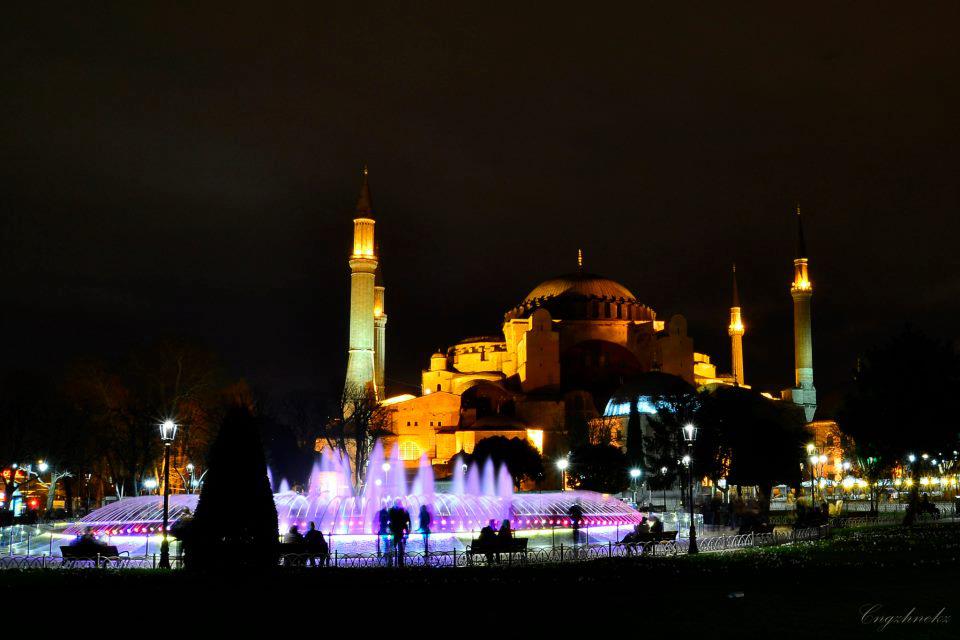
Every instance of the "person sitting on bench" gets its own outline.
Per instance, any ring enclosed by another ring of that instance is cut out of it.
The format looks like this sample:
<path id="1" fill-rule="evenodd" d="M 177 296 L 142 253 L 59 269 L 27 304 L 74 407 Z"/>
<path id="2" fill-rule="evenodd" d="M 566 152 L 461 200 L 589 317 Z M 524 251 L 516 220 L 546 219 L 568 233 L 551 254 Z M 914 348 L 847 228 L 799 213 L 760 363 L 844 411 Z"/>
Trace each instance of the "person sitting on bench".
<path id="1" fill-rule="evenodd" d="M 478 545 L 484 549 L 488 563 L 492 563 L 494 558 L 493 551 L 498 544 L 498 537 L 495 529 L 496 521 L 491 519 L 487 526 L 483 527 L 480 532 L 477 541 Z"/>
<path id="2" fill-rule="evenodd" d="M 93 532 L 92 527 L 88 526 L 84 528 L 84 533 L 73 540 L 69 545 L 70 547 L 81 548 L 85 549 L 89 548 L 93 554 L 99 548 L 103 548 L 109 546 L 97 539 Z"/>
<path id="3" fill-rule="evenodd" d="M 654 538 L 658 538 L 662 535 L 664 531 L 664 527 L 663 523 L 661 519 L 653 515 L 653 524 L 650 528 L 650 532 Z"/>
<path id="4" fill-rule="evenodd" d="M 310 566 L 316 566 L 316 558 L 320 559 L 320 566 L 324 566 L 328 564 L 329 556 L 329 547 L 321 531 L 317 530 L 314 522 L 311 521 L 307 532 L 304 537 L 304 541 L 306 545 Z"/>

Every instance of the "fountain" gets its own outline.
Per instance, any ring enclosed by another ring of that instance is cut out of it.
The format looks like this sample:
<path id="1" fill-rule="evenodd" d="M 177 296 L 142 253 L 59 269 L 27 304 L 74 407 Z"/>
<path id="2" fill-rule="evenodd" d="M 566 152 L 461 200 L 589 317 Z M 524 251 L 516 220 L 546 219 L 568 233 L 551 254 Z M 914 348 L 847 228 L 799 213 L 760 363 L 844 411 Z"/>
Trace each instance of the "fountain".
<path id="1" fill-rule="evenodd" d="M 371 453 L 359 495 L 354 492 L 349 461 L 326 449 L 311 471 L 306 491 L 299 493 L 290 489 L 286 479 L 281 479 L 279 489 L 274 495 L 281 532 L 294 525 L 304 528 L 312 521 L 321 531 L 338 537 L 353 536 L 376 540 L 377 511 L 399 500 L 410 513 L 415 527 L 420 506 L 425 505 L 432 515 L 431 533 L 471 536 L 491 520 L 509 519 L 514 530 L 549 530 L 570 527 L 569 510 L 577 502 L 584 514 L 581 526 L 596 528 L 625 528 L 639 521 L 642 515 L 617 498 L 588 491 L 571 491 L 540 493 L 514 493 L 513 479 L 505 465 L 496 466 L 492 460 L 471 464 L 465 469 L 461 463 L 454 464 L 451 492 L 435 492 L 433 468 L 427 456 L 421 456 L 413 482 L 408 488 L 404 462 L 399 458 L 399 447 L 394 447 L 386 459 L 382 445 L 378 442 Z M 118 501 L 95 511 L 65 530 L 68 536 L 78 535 L 89 525 L 96 533 L 111 536 L 156 536 L 162 517 L 162 497 L 143 496 Z M 170 522 L 174 523 L 187 509 L 194 510 L 199 496 L 192 494 L 171 495 Z"/>

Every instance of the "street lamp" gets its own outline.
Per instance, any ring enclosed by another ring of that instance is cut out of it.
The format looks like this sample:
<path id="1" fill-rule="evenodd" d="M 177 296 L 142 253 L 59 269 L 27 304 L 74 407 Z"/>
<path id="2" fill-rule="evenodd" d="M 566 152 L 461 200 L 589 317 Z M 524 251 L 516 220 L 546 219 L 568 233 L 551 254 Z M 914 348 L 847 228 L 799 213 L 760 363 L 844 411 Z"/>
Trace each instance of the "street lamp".
<path id="1" fill-rule="evenodd" d="M 663 503 L 663 511 L 666 512 L 666 477 L 668 469 L 666 466 L 662 466 L 660 470 L 661 476 L 662 495 Z M 651 503 L 652 501 L 652 495 L 651 497 Z"/>
<path id="2" fill-rule="evenodd" d="M 49 465 L 44 460 L 40 460 L 38 463 L 38 469 L 40 473 L 44 473 L 49 469 Z"/>
<path id="3" fill-rule="evenodd" d="M 694 515 L 693 467 L 692 450 L 698 434 L 698 428 L 692 423 L 688 423 L 682 427 L 683 437 L 688 449 L 688 453 L 683 458 L 683 463 L 687 468 L 688 474 L 689 506 L 690 524 L 688 554 L 694 554 L 698 553 Z"/>
<path id="4" fill-rule="evenodd" d="M 637 488 L 638 480 L 641 475 L 641 470 L 638 468 L 631 468 L 629 471 L 629 475 L 632 481 L 633 489 L 633 502 L 635 506 L 637 503 Z"/>
<path id="5" fill-rule="evenodd" d="M 189 485 L 188 492 L 192 494 L 195 488 L 195 484 L 194 475 L 195 467 L 192 462 L 185 465 L 189 475 Z"/>
<path id="6" fill-rule="evenodd" d="M 177 424 L 172 419 L 167 419 L 159 425 L 160 437 L 164 444 L 163 485 L 163 510 L 162 531 L 161 552 L 159 568 L 164 569 L 170 569 L 169 554 L 168 526 L 169 514 L 169 484 L 170 450 L 178 428 Z"/>
<path id="7" fill-rule="evenodd" d="M 566 471 L 569 466 L 569 460 L 566 458 L 560 458 L 556 463 L 557 468 L 561 471 L 562 477 L 561 487 L 561 491 L 565 491 L 566 481 Z"/>

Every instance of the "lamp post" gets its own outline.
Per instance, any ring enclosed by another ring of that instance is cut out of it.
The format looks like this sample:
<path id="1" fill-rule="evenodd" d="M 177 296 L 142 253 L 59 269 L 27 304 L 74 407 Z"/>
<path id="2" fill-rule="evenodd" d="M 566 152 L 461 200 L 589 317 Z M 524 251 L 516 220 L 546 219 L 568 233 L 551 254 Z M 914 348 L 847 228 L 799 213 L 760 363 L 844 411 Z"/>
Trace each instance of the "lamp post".
<path id="1" fill-rule="evenodd" d="M 629 475 L 632 481 L 633 497 L 633 502 L 635 506 L 637 503 L 637 488 L 638 480 L 641 475 L 641 470 L 638 468 L 631 468 L 629 471 Z"/>
<path id="2" fill-rule="evenodd" d="M 195 467 L 192 462 L 185 465 L 189 475 L 189 482 L 188 493 L 194 493 L 194 484 L 195 482 L 194 477 Z"/>
<path id="3" fill-rule="evenodd" d="M 170 569 L 169 554 L 168 526 L 169 514 L 169 480 L 170 450 L 178 428 L 173 420 L 168 419 L 159 425 L 160 437 L 164 444 L 163 483 L 163 510 L 162 531 L 161 552 L 159 564 L 160 569 Z"/>
<path id="4" fill-rule="evenodd" d="M 667 510 L 666 503 L 666 486 L 665 482 L 668 469 L 666 466 L 662 466 L 660 470 L 661 474 L 662 497 L 663 501 L 663 508 L 664 514 Z M 652 501 L 652 495 L 651 497 L 651 503 Z"/>
<path id="5" fill-rule="evenodd" d="M 566 471 L 569 466 L 569 460 L 566 457 L 559 459 L 556 463 L 557 468 L 561 471 L 561 491 L 565 491 L 566 481 Z"/>
<path id="6" fill-rule="evenodd" d="M 688 449 L 688 454 L 684 456 L 683 460 L 688 472 L 689 504 L 690 525 L 689 532 L 689 539 L 688 554 L 694 554 L 698 553 L 694 515 L 693 467 L 692 450 L 698 434 L 698 428 L 692 423 L 688 423 L 682 427 L 683 437 Z"/>

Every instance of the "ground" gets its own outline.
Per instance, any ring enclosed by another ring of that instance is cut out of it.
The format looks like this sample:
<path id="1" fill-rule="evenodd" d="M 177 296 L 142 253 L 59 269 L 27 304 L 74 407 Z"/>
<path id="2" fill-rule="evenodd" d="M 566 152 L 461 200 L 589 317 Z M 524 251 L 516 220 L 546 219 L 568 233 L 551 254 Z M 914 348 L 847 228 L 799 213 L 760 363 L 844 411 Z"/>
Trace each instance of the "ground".
<path id="1" fill-rule="evenodd" d="M 232 626 L 248 616 L 283 622 L 270 635 L 306 632 L 345 620 L 348 629 L 383 631 L 398 623 L 398 637 L 448 635 L 454 630 L 489 633 L 503 637 L 553 636 L 575 628 L 594 632 L 590 636 L 668 637 L 682 630 L 704 637 L 813 637 L 826 634 L 839 637 L 948 638 L 960 636 L 960 596 L 955 590 L 960 571 L 960 524 L 932 524 L 911 531 L 893 527 L 838 531 L 831 540 L 732 553 L 673 558 L 614 559 L 559 566 L 406 570 L 372 569 L 290 570 L 255 576 L 211 576 L 143 571 L 33 571 L 0 573 L 0 594 L 8 604 L 14 594 L 58 592 L 69 620 L 87 620 L 91 628 L 125 629 L 119 617 L 133 617 L 134 630 L 150 632 L 139 615 L 164 608 L 190 630 L 207 602 L 220 604 L 202 617 L 203 623 Z M 881 632 L 879 618 L 911 612 L 913 617 L 938 615 L 937 621 L 889 622 Z"/>

